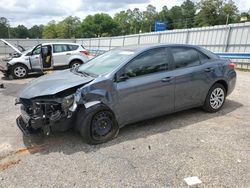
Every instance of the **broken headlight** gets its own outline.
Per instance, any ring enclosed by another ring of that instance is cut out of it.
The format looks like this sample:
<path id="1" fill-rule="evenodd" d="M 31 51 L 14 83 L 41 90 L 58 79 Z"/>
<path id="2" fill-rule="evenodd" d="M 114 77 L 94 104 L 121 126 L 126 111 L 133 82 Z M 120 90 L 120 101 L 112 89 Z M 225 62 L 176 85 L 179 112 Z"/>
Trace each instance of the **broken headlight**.
<path id="1" fill-rule="evenodd" d="M 62 104 L 63 108 L 67 108 L 67 109 L 71 107 L 74 103 L 75 97 L 74 99 L 74 94 L 68 96 L 64 98 L 63 99 Z"/>

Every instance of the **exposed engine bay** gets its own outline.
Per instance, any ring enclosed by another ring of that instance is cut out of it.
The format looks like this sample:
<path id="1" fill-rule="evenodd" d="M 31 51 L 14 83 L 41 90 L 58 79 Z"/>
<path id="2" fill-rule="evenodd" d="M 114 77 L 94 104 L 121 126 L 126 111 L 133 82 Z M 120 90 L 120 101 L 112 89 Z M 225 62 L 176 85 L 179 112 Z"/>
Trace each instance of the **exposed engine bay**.
<path id="1" fill-rule="evenodd" d="M 31 99 L 27 99 L 21 98 L 17 99 L 16 104 L 21 104 L 21 116 L 17 119 L 19 127 L 25 133 L 31 132 L 31 130 L 26 130 L 28 127 L 34 130 L 42 130 L 45 135 L 49 135 L 51 130 L 50 129 L 63 131 L 69 129 L 71 125 L 70 122 L 73 116 L 74 111 L 75 111 L 77 106 L 75 102 L 74 94 L 66 95 L 70 92 L 71 93 L 77 89 L 73 88 L 57 94 L 56 95 L 39 97 Z M 59 124 L 61 125 L 56 125 Z"/>

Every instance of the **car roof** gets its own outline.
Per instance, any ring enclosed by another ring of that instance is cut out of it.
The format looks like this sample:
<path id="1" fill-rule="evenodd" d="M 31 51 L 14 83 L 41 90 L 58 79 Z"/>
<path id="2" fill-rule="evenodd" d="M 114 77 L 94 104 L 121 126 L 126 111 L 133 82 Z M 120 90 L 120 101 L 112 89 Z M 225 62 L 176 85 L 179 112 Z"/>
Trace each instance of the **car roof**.
<path id="1" fill-rule="evenodd" d="M 122 47 L 117 48 L 117 49 L 122 50 L 136 51 L 140 51 L 149 49 L 159 47 L 175 47 L 173 46 L 180 47 L 188 47 L 199 48 L 198 46 L 186 44 L 166 44 L 162 43 L 164 44 L 151 44 L 135 45 L 130 45 Z"/>
<path id="2" fill-rule="evenodd" d="M 47 45 L 60 44 L 73 45 L 82 45 L 78 43 L 61 42 L 51 42 L 49 43 L 40 43 L 43 45 Z"/>
<path id="3" fill-rule="evenodd" d="M 130 45 L 122 47 L 119 47 L 113 50 L 121 50 L 132 51 L 137 53 L 142 52 L 147 50 L 152 49 L 159 47 L 185 47 L 194 48 L 210 57 L 211 58 L 218 58 L 218 56 L 210 51 L 197 45 L 183 44 L 167 44 L 161 43 L 163 44 L 152 44 L 134 45 Z"/>

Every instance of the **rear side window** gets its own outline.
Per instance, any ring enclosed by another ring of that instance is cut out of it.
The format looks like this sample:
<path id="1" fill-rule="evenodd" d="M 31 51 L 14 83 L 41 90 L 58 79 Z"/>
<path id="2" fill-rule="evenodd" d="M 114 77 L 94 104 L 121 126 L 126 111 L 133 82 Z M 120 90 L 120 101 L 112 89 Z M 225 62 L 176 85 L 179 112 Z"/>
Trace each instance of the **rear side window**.
<path id="1" fill-rule="evenodd" d="M 54 44 L 53 47 L 53 51 L 54 53 L 58 53 L 68 51 L 67 49 L 67 45 L 63 44 Z"/>
<path id="2" fill-rule="evenodd" d="M 180 68 L 189 67 L 200 65 L 201 61 L 201 60 L 208 59 L 208 57 L 203 54 L 202 54 L 196 50 L 192 48 L 174 47 L 172 47 L 171 50 L 173 56 L 175 67 L 176 69 Z"/>
<path id="3" fill-rule="evenodd" d="M 148 74 L 165 71 L 168 70 L 169 64 L 168 56 L 166 50 L 166 48 L 159 48 L 155 49 L 149 50 L 140 55 L 136 57 L 127 65 L 125 69 L 125 73 L 130 77 L 134 77 Z"/>
<path id="4" fill-rule="evenodd" d="M 77 45 L 67 45 L 68 51 L 72 51 L 77 50 L 79 46 Z"/>

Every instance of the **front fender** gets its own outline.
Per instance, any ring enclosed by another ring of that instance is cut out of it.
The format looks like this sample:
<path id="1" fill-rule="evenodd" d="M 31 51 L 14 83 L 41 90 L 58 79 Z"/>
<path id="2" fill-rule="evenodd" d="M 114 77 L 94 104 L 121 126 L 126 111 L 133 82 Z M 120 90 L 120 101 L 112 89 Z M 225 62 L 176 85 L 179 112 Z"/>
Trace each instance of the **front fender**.
<path id="1" fill-rule="evenodd" d="M 90 83 L 77 90 L 75 94 L 75 98 L 77 105 L 84 105 L 86 109 L 97 104 L 101 103 L 105 105 L 111 109 L 114 113 L 116 112 L 115 107 L 116 101 L 115 103 L 116 97 L 116 95 L 114 89 L 113 81 L 111 80 L 104 80 L 106 81 L 102 81 L 95 83 Z"/>
<path id="2" fill-rule="evenodd" d="M 31 65 L 30 67 L 29 59 L 26 61 L 18 61 L 17 59 L 13 59 L 7 63 L 12 66 L 13 66 L 17 64 L 21 64 L 25 65 L 28 69 L 29 70 L 31 70 Z"/>

